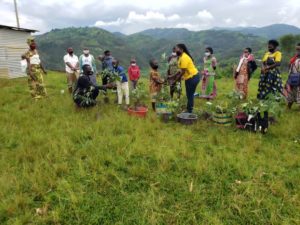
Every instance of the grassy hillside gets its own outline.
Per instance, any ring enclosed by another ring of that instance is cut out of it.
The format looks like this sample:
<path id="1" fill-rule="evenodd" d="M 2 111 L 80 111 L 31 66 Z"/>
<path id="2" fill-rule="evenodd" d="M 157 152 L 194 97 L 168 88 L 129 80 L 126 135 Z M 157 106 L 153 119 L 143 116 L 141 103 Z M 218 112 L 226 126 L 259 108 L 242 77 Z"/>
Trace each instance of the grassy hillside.
<path id="1" fill-rule="evenodd" d="M 258 58 L 261 58 L 266 49 L 266 45 L 268 38 L 278 38 L 287 34 L 299 34 L 300 30 L 296 27 L 286 25 L 278 24 L 261 28 L 242 28 L 224 29 L 217 28 L 210 30 L 196 32 L 185 29 L 165 28 L 167 29 L 154 29 L 146 30 L 142 32 L 127 36 L 118 32 L 112 33 L 102 29 L 89 27 L 83 28 L 76 28 L 56 29 L 37 37 L 37 40 L 42 57 L 48 69 L 55 70 L 64 70 L 64 64 L 62 58 L 65 54 L 66 48 L 73 46 L 76 54 L 81 56 L 83 47 L 89 47 L 92 54 L 96 57 L 108 49 L 112 51 L 113 55 L 120 60 L 123 65 L 128 66 L 131 58 L 136 57 L 141 67 L 148 68 L 148 61 L 152 58 L 159 58 L 164 53 L 169 54 L 176 43 L 184 43 L 188 46 L 197 62 L 200 63 L 203 57 L 205 47 L 210 46 L 214 48 L 216 56 L 220 59 L 220 65 L 223 67 L 232 66 L 238 59 L 245 47 L 251 47 Z M 98 65 L 100 69 L 100 61 Z"/>
<path id="2" fill-rule="evenodd" d="M 262 38 L 244 35 L 236 32 L 226 31 L 217 31 L 211 30 L 207 31 L 193 32 L 182 29 L 154 29 L 132 35 L 127 37 L 128 43 L 132 46 L 139 46 L 138 48 L 145 56 L 152 57 L 156 57 L 165 52 L 169 53 L 171 48 L 178 43 L 185 43 L 198 64 L 202 62 L 205 49 L 208 46 L 212 46 L 219 61 L 222 67 L 231 66 L 236 62 L 241 54 L 243 49 L 248 46 L 252 47 L 255 54 L 259 55 L 260 58 L 265 47 L 265 40 Z"/>
<path id="3" fill-rule="evenodd" d="M 122 225 L 145 224 L 224 224 L 228 225 L 257 224 L 291 225 L 300 223 L 299 198 L 300 177 L 299 152 L 300 146 L 299 107 L 286 112 L 276 125 L 271 127 L 270 131 L 266 136 L 239 131 L 232 127 L 225 128 L 214 125 L 206 121 L 199 121 L 195 126 L 187 127 L 174 123 L 162 124 L 151 111 L 146 119 L 139 119 L 128 116 L 126 112 L 119 110 L 115 105 L 100 103 L 96 108 L 88 110 L 76 110 L 69 96 L 61 93 L 61 89 L 66 89 L 64 74 L 50 73 L 45 79 L 50 98 L 35 102 L 29 98 L 26 79 L 10 80 L 0 80 L 0 200 L 0 224 L 6 225 L 19 224 L 118 224 Z M 219 79 L 218 84 L 220 99 L 233 88 L 232 79 Z M 257 80 L 252 80 L 250 91 L 252 98 L 256 95 Z M 41 215 L 36 215 L 36 208 L 45 208 Z M 197 100 L 197 109 L 203 107 L 204 101 Z"/>
<path id="4" fill-rule="evenodd" d="M 230 65 L 237 60 L 245 47 L 249 46 L 253 48 L 254 52 L 261 57 L 262 53 L 262 49 L 265 49 L 265 42 L 267 41 L 262 38 L 251 36 L 229 31 L 209 31 L 193 32 L 182 29 L 157 29 L 127 36 L 118 34 L 113 34 L 98 28 L 68 28 L 66 29 L 57 29 L 37 37 L 37 40 L 42 57 L 48 69 L 55 70 L 64 70 L 64 64 L 62 59 L 68 47 L 73 46 L 76 54 L 81 56 L 83 47 L 89 47 L 93 55 L 96 56 L 103 54 L 103 51 L 108 49 L 112 51 L 113 55 L 119 59 L 123 65 L 128 66 L 131 58 L 136 57 L 141 68 L 148 68 L 148 63 L 151 58 L 159 58 L 164 53 L 170 54 L 174 45 L 181 42 L 187 44 L 198 64 L 202 60 L 204 52 L 206 46 L 212 46 L 215 50 L 217 57 L 221 59 L 221 66 L 225 66 Z"/>
<path id="5" fill-rule="evenodd" d="M 107 31 L 101 29 L 95 28 L 84 28 L 77 28 L 55 29 L 48 33 L 38 36 L 37 40 L 42 58 L 45 64 L 48 69 L 64 71 L 64 66 L 63 57 L 66 53 L 66 49 L 69 47 L 73 47 L 76 55 L 79 57 L 82 53 L 83 48 L 88 47 L 93 55 L 97 57 L 104 54 L 103 53 L 106 49 L 111 50 L 116 58 L 120 60 L 122 64 L 129 64 L 132 57 L 136 57 L 140 59 L 141 64 L 146 64 L 145 60 L 139 52 L 139 51 L 134 48 L 129 48 L 123 39 Z M 98 60 L 98 65 L 100 69 L 100 63 Z"/>

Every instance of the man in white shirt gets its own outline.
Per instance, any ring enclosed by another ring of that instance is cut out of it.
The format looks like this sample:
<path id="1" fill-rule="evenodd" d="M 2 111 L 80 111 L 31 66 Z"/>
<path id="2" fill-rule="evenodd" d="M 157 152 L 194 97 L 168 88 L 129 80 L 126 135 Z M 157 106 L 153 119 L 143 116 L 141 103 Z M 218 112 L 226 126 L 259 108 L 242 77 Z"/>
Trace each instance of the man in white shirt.
<path id="1" fill-rule="evenodd" d="M 95 59 L 94 57 L 90 52 L 88 48 L 84 48 L 83 50 L 83 54 L 79 57 L 79 63 L 81 75 L 83 72 L 83 66 L 85 65 L 89 65 L 92 69 L 93 75 L 91 76 L 90 77 L 91 82 L 96 86 L 97 85 L 96 76 L 97 72 Z"/>
<path id="2" fill-rule="evenodd" d="M 66 72 L 68 87 L 70 95 L 73 91 L 75 87 L 77 80 L 79 76 L 79 61 L 77 56 L 75 55 L 74 54 L 73 47 L 72 49 L 71 47 L 67 49 L 67 53 L 69 53 L 64 56 L 64 60 L 66 67 Z"/>

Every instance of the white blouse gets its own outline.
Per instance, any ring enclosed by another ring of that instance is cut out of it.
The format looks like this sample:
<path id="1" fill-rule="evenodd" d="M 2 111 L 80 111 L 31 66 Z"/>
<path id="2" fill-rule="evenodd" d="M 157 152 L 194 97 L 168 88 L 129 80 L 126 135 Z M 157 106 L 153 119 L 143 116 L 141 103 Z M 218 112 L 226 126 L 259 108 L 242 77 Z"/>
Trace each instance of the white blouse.
<path id="1" fill-rule="evenodd" d="M 38 54 L 34 54 L 34 55 L 30 57 L 30 64 L 33 65 L 39 65 L 41 63 L 40 58 Z"/>

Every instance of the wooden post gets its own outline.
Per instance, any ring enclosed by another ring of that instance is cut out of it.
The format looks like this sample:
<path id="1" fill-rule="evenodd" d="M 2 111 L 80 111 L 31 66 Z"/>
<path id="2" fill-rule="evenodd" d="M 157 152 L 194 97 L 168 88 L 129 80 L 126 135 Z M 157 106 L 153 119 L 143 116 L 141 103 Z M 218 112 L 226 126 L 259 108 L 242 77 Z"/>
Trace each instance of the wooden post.
<path id="1" fill-rule="evenodd" d="M 16 15 L 17 27 L 20 28 L 19 18 L 18 13 L 17 0 L 14 0 L 14 4 L 15 12 Z"/>

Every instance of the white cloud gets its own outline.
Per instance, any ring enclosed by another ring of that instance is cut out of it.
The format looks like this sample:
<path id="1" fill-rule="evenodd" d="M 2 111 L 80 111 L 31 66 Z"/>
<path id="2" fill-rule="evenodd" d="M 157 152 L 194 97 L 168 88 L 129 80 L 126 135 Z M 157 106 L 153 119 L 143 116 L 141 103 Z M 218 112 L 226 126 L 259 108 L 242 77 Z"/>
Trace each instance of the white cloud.
<path id="1" fill-rule="evenodd" d="M 213 15 L 208 11 L 206 9 L 201 11 L 200 10 L 197 14 L 197 17 L 200 19 L 205 21 L 206 20 L 210 20 L 214 19 Z"/>
<path id="2" fill-rule="evenodd" d="M 102 0 L 101 3 L 104 7 L 111 8 L 113 8 L 122 5 L 128 5 L 132 8 L 133 7 L 146 10 L 152 10 L 158 11 L 156 10 L 166 9 L 170 8 L 170 6 L 174 7 L 178 7 L 182 5 L 187 1 L 185 0 L 175 0 L 177 1 L 171 0 L 153 0 L 149 1 L 133 0 L 129 0 L 125 1 L 123 0 Z"/>
<path id="3" fill-rule="evenodd" d="M 167 20 L 172 21 L 180 19 L 179 15 L 178 14 L 170 15 L 172 16 L 167 16 L 162 13 L 153 11 L 149 11 L 144 14 L 139 14 L 134 11 L 131 11 L 128 16 L 126 20 L 128 23 L 139 22 L 150 22 L 154 20 L 165 21 Z"/>
<path id="4" fill-rule="evenodd" d="M 279 16 L 283 16 L 287 15 L 287 9 L 285 8 L 284 8 L 280 9 L 280 11 L 278 13 Z"/>
<path id="5" fill-rule="evenodd" d="M 39 30 L 41 32 L 46 32 L 47 30 L 47 26 L 45 22 L 42 19 L 33 17 L 34 16 L 24 14 L 20 14 L 19 18 L 20 26 L 24 28 Z M 14 11 L 7 11 L 0 9 L 1 20 L 0 23 L 2 25 L 15 26 L 16 28 L 17 24 L 16 19 Z"/>
<path id="6" fill-rule="evenodd" d="M 180 24 L 176 24 L 175 27 L 176 28 L 185 28 L 189 30 L 199 30 L 199 26 L 195 24 L 187 23 L 178 23 Z"/>
<path id="7" fill-rule="evenodd" d="M 170 21 L 173 21 L 180 20 L 181 17 L 177 14 L 175 14 L 168 17 L 169 22 Z"/>
<path id="8" fill-rule="evenodd" d="M 144 14 L 140 14 L 135 12 L 136 11 L 130 11 L 126 19 L 118 18 L 117 20 L 113 21 L 104 21 L 100 20 L 95 22 L 94 26 L 101 27 L 120 26 L 127 24 L 146 23 L 150 24 L 156 21 L 157 22 L 167 22 L 176 21 L 180 19 L 180 17 L 178 14 L 174 14 L 169 16 L 166 16 L 165 14 L 153 11 L 149 11 Z"/>
<path id="9" fill-rule="evenodd" d="M 234 21 L 230 18 L 227 18 L 223 21 L 227 24 L 232 24 L 233 22 Z"/>
<path id="10" fill-rule="evenodd" d="M 127 19 L 127 21 L 132 23 L 133 22 L 143 22 L 153 20 L 165 20 L 166 18 L 164 14 L 157 12 L 149 11 L 144 14 L 139 14 L 134 11 L 131 11 L 128 16 Z"/>
<path id="11" fill-rule="evenodd" d="M 243 5 L 249 5 L 253 3 L 253 1 L 251 0 L 240 0 L 238 3 L 238 4 Z"/>
<path id="12" fill-rule="evenodd" d="M 241 21 L 238 25 L 240 27 L 247 27 L 248 25 L 249 24 L 245 21 Z"/>
<path id="13" fill-rule="evenodd" d="M 126 21 L 120 18 L 119 18 L 115 21 L 107 21 L 109 22 L 102 21 L 100 20 L 95 23 L 95 26 L 99 27 L 103 27 L 116 26 L 120 26 L 126 22 Z"/>

